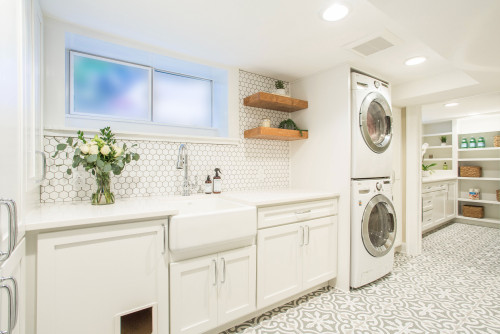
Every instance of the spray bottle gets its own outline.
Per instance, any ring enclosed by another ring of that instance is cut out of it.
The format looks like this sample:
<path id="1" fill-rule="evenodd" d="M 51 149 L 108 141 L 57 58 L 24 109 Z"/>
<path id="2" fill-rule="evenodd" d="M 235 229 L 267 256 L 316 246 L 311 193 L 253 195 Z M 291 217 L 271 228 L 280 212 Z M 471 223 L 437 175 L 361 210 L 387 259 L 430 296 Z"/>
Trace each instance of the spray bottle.
<path id="1" fill-rule="evenodd" d="M 219 168 L 215 168 L 215 172 L 216 174 L 213 178 L 213 193 L 216 194 L 220 194 L 222 189 L 222 180 L 220 176 L 219 177 L 219 173 L 221 173 L 221 171 Z"/>

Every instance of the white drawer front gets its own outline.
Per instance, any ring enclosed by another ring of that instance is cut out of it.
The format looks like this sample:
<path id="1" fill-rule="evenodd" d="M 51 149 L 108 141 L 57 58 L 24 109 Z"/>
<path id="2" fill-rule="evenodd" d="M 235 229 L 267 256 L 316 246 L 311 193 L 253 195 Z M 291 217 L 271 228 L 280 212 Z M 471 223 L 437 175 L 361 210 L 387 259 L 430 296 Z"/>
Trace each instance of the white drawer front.
<path id="1" fill-rule="evenodd" d="M 431 197 L 427 197 L 422 199 L 422 211 L 425 212 L 431 210 L 432 210 L 433 206 L 432 198 Z"/>
<path id="2" fill-rule="evenodd" d="M 337 214 L 337 199 L 331 199 L 327 200 L 313 201 L 307 202 L 276 206 L 265 208 L 258 208 L 258 228 L 264 228 L 313 219 Z"/>

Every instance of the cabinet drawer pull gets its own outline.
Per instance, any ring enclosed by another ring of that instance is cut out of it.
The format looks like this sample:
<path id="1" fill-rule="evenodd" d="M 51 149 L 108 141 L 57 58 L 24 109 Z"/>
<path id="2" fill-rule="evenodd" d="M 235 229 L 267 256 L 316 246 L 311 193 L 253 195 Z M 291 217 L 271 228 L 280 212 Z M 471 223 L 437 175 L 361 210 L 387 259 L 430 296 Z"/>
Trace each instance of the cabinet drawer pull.
<path id="1" fill-rule="evenodd" d="M 300 228 L 300 235 L 299 237 L 301 238 L 300 245 L 301 246 L 305 245 L 304 244 L 304 227 L 302 226 L 298 227 Z"/>
<path id="2" fill-rule="evenodd" d="M 6 331 L 0 330 L 0 334 L 12 334 L 13 325 L 12 312 L 13 304 L 12 291 L 10 287 L 6 285 L 2 285 L 1 284 L 0 289 L 6 289 L 8 296 L 9 303 L 8 304 L 8 326 Z"/>
<path id="3" fill-rule="evenodd" d="M 11 294 L 10 303 L 11 307 L 9 310 L 9 320 L 11 324 L 11 328 L 14 329 L 17 323 L 18 315 L 18 290 L 17 281 L 12 277 L 2 277 L 0 280 L 3 286 L 8 287 L 5 283 L 9 281 L 12 282 L 13 289 L 13 293 Z"/>
<path id="4" fill-rule="evenodd" d="M 311 213 L 312 210 L 310 209 L 308 210 L 296 211 L 295 214 L 304 214 Z"/>
<path id="5" fill-rule="evenodd" d="M 166 228 L 165 224 L 162 224 L 163 240 L 163 248 L 161 253 L 163 256 L 166 252 Z"/>
<path id="6" fill-rule="evenodd" d="M 14 249 L 16 245 L 17 235 L 17 210 L 15 201 L 6 199 L 0 199 L 0 205 L 6 205 L 8 212 L 8 235 L 9 233 L 8 240 L 8 248 L 6 252 L 0 252 L 0 261 L 3 261 L 9 258 Z"/>
<path id="7" fill-rule="evenodd" d="M 224 283 L 226 279 L 226 263 L 224 258 L 221 258 L 222 266 L 222 276 L 221 283 Z"/>
<path id="8" fill-rule="evenodd" d="M 307 224 L 305 227 L 306 235 L 306 240 L 305 245 L 309 245 L 310 237 L 310 228 Z"/>
<path id="9" fill-rule="evenodd" d="M 214 279 L 213 286 L 217 285 L 217 262 L 214 258 L 212 261 L 214 268 Z"/>
<path id="10" fill-rule="evenodd" d="M 42 173 L 41 177 L 36 179 L 35 182 L 39 183 L 43 182 L 46 178 L 47 168 L 46 156 L 45 152 L 37 150 L 35 153 L 40 155 L 42 158 Z"/>

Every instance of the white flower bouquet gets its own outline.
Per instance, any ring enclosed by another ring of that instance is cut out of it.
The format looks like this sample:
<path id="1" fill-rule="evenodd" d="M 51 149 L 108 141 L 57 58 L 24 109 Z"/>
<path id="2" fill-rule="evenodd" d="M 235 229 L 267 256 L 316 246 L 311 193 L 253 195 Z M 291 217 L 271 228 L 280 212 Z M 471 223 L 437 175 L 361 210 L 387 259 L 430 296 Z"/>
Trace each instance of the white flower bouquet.
<path id="1" fill-rule="evenodd" d="M 65 143 L 57 144 L 56 151 L 53 156 L 55 158 L 59 153 L 64 151 L 69 147 L 74 149 L 72 168 L 67 169 L 67 174 L 72 175 L 72 169 L 81 165 L 86 171 L 90 171 L 96 177 L 97 187 L 97 191 L 92 196 L 92 204 L 113 204 L 115 200 L 111 188 L 110 171 L 115 175 L 119 175 L 127 163 L 139 160 L 139 154 L 130 151 L 126 144 L 119 147 L 109 126 L 100 130 L 100 135 L 96 134 L 94 138 L 88 141 L 84 137 L 83 131 L 77 131 L 78 138 L 69 137 Z"/>

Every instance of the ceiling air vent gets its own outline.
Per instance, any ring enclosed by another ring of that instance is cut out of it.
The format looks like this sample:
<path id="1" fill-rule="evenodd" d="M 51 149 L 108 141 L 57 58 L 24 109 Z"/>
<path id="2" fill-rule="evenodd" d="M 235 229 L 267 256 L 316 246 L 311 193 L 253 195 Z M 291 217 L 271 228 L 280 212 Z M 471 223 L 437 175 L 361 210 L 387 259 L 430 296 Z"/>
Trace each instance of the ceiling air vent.
<path id="1" fill-rule="evenodd" d="M 361 44 L 353 47 L 352 48 L 354 51 L 364 56 L 368 56 L 386 49 L 395 45 L 391 43 L 385 39 L 381 37 L 377 37 Z"/>

